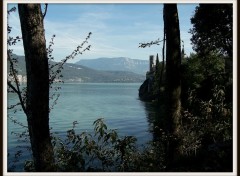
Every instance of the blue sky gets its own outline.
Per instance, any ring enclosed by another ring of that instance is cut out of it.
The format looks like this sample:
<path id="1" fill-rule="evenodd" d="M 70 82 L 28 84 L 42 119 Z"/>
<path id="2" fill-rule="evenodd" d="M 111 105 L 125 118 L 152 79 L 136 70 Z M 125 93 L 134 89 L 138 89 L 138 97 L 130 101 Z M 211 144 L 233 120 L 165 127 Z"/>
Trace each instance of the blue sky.
<path id="1" fill-rule="evenodd" d="M 163 4 L 150 4 L 144 3 L 146 4 L 49 4 L 47 13 L 44 22 L 47 45 L 52 35 L 56 35 L 53 55 L 56 61 L 59 61 L 69 54 L 85 39 L 89 32 L 93 32 L 88 44 L 92 46 L 91 50 L 75 58 L 75 60 L 69 62 L 75 62 L 81 59 L 92 59 L 102 57 L 128 57 L 134 59 L 148 60 L 149 55 L 156 55 L 158 52 L 161 57 L 161 52 L 162 44 L 146 48 L 138 48 L 140 42 L 149 42 L 163 37 Z M 192 26 L 189 19 L 194 15 L 194 11 L 197 4 L 178 4 L 178 9 L 180 24 L 181 38 L 184 42 L 186 55 L 188 55 L 193 52 L 190 40 L 191 36 L 188 31 Z M 21 35 L 20 24 L 18 15 L 18 11 L 10 14 L 8 21 L 13 28 L 11 36 Z M 16 54 L 24 55 L 22 43 L 21 42 L 12 48 Z M 8 8 L 13 7 L 10 4 Z"/>

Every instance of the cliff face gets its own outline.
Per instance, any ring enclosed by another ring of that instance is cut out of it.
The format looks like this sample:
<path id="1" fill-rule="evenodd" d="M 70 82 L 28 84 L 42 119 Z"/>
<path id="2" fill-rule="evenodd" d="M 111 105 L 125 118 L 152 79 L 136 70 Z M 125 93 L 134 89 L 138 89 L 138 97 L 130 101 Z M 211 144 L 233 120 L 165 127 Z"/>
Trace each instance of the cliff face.
<path id="1" fill-rule="evenodd" d="M 153 55 L 150 55 L 149 60 L 149 71 L 146 72 L 146 79 L 140 87 L 139 90 L 139 98 L 143 101 L 151 101 L 156 100 L 157 97 L 155 93 L 154 95 L 154 81 L 156 69 L 156 63 Z"/>
<path id="2" fill-rule="evenodd" d="M 153 84 L 154 82 L 152 77 L 150 77 L 146 79 L 140 87 L 139 90 L 139 98 L 143 101 L 152 101 L 156 99 L 156 95 L 154 95 L 153 90 Z"/>

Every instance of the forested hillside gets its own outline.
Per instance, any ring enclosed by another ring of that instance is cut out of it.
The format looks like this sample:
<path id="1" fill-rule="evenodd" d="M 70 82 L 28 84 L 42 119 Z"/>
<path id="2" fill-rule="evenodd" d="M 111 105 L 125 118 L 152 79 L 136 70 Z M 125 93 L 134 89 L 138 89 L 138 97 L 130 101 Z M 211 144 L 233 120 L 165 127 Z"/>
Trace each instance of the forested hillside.
<path id="1" fill-rule="evenodd" d="M 63 67 L 61 79 L 66 82 L 87 82 L 100 83 L 107 82 L 105 83 L 112 82 L 123 82 L 127 83 L 142 82 L 145 78 L 145 76 L 128 71 L 104 71 L 92 69 L 85 66 L 84 66 L 77 64 L 66 63 Z M 19 75 L 26 76 L 25 56 L 21 56 L 13 55 L 14 59 L 15 57 L 17 62 L 18 68 L 17 66 L 18 73 Z M 57 63 L 52 61 L 48 64 L 53 65 Z"/>

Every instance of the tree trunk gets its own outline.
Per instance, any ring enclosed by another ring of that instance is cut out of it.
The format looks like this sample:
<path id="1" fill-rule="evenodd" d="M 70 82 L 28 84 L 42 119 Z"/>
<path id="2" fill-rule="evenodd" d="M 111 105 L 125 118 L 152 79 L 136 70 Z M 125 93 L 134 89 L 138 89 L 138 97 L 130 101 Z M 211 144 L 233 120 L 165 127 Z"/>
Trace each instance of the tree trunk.
<path id="1" fill-rule="evenodd" d="M 165 46 L 166 34 L 165 25 L 164 27 L 164 33 L 162 34 L 164 34 L 163 38 L 163 42 L 162 55 L 162 66 L 160 76 L 160 87 L 164 85 L 165 83 L 163 81 L 163 76 L 165 64 Z M 164 17 L 163 18 L 164 20 Z"/>
<path id="2" fill-rule="evenodd" d="M 180 36 L 178 13 L 176 4 L 164 4 L 164 24 L 166 32 L 166 76 L 167 82 L 166 89 L 167 97 L 166 112 L 168 120 L 168 133 L 174 136 L 170 142 L 168 154 L 169 154 L 169 161 L 172 162 L 175 160 L 178 153 L 177 148 L 178 150 L 178 136 L 180 124 L 179 123 L 181 107 L 181 81 L 180 77 L 181 73 L 180 71 L 181 61 Z"/>
<path id="3" fill-rule="evenodd" d="M 51 143 L 50 133 L 49 128 L 49 77 L 48 62 L 46 48 L 46 43 L 44 31 L 43 17 L 40 4 L 19 4 L 18 6 L 20 19 L 25 56 L 27 76 L 27 101 L 26 105 L 28 126 L 33 156 L 35 169 L 37 171 L 54 171 L 54 158 L 53 147 Z"/>

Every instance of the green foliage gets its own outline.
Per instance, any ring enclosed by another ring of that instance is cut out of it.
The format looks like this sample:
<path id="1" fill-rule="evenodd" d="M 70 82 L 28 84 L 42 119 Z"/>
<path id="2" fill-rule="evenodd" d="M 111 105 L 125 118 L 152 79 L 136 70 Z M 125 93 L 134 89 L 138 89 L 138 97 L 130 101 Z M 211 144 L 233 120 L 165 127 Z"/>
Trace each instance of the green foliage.
<path id="1" fill-rule="evenodd" d="M 212 55 L 208 55 L 204 57 L 204 58 L 196 54 L 191 54 L 188 58 L 183 60 L 182 67 L 182 96 L 183 104 L 185 104 L 187 100 L 189 90 L 195 90 L 197 93 L 197 97 L 201 99 L 205 100 L 209 99 L 212 95 L 213 93 L 212 91 L 216 85 L 222 86 L 226 86 L 226 84 L 232 85 L 231 80 L 229 80 L 229 75 L 230 74 L 225 71 L 225 57 L 212 53 L 210 54 Z"/>
<path id="2" fill-rule="evenodd" d="M 189 110 L 183 112 L 182 121 L 182 130 L 186 132 L 184 132 L 184 136 L 185 145 L 188 146 L 194 145 L 199 147 L 201 143 L 200 143 L 204 136 L 209 138 L 213 142 L 221 142 L 232 139 L 232 134 L 231 130 L 232 126 L 232 110 L 230 106 L 224 103 L 224 90 L 217 87 L 214 90 L 213 98 L 207 101 L 203 101 L 196 98 L 194 94 L 190 95 L 189 100 Z M 189 147 L 192 149 L 194 147 Z M 186 153 L 188 153 L 187 151 L 186 149 Z"/>
<path id="3" fill-rule="evenodd" d="M 57 171 L 62 172 L 76 172 L 83 171 L 87 172 L 89 171 L 93 172 L 97 171 L 104 172 L 114 171 L 125 172 L 140 171 L 144 172 L 149 171 L 164 171 L 166 167 L 164 159 L 164 154 L 163 141 L 167 139 L 163 133 L 163 140 L 159 141 L 151 142 L 143 148 L 138 148 L 136 144 L 136 138 L 132 136 L 119 137 L 117 130 L 108 129 L 102 118 L 100 118 L 93 122 L 94 128 L 94 133 L 92 134 L 84 132 L 77 134 L 76 131 L 76 127 L 77 121 L 73 122 L 73 128 L 67 131 L 67 134 L 65 139 L 60 138 L 56 136 L 52 136 L 52 142 L 54 147 L 56 164 Z M 25 171 L 34 171 L 34 165 L 32 161 L 26 161 L 24 166 Z"/>
<path id="4" fill-rule="evenodd" d="M 163 129 L 155 125 L 154 129 L 158 136 L 156 140 L 151 142 L 142 149 L 137 147 L 136 142 L 136 138 L 132 136 L 119 137 L 117 130 L 109 129 L 102 119 L 97 119 L 94 123 L 94 133 L 88 133 L 84 132 L 77 134 L 76 130 L 77 121 L 73 122 L 73 128 L 67 131 L 66 138 L 64 139 L 53 136 L 52 141 L 54 146 L 57 171 L 66 172 L 92 171 L 107 172 L 111 171 L 140 172 L 153 172 L 166 171 L 167 154 L 169 141 L 174 140 L 174 138 L 171 134 L 167 134 Z M 212 97 L 206 101 L 197 98 L 196 91 L 191 91 L 188 97 L 188 109 L 182 110 L 181 123 L 179 134 L 181 141 L 179 147 L 180 154 L 175 164 L 171 169 L 175 171 L 231 171 L 232 141 L 232 105 L 226 102 L 225 87 L 221 86 L 216 86 L 212 91 Z M 34 171 L 33 162 L 27 161 L 25 169 L 28 171 Z"/>
<path id="5" fill-rule="evenodd" d="M 56 166 L 58 171 L 66 171 L 70 172 L 77 171 L 130 171 L 135 170 L 140 167 L 135 164 L 139 164 L 139 160 L 140 152 L 136 148 L 136 138 L 132 136 L 119 137 L 117 131 L 112 129 L 108 130 L 107 126 L 102 119 L 98 119 L 93 123 L 94 127 L 94 134 L 92 135 L 85 132 L 77 135 L 75 130 L 77 121 L 73 125 L 73 129 L 67 131 L 67 135 L 65 140 L 61 139 L 57 137 L 53 137 L 53 143 L 55 150 Z"/>
<path id="6" fill-rule="evenodd" d="M 204 54 L 211 52 L 211 51 L 215 51 L 224 55 L 232 56 L 232 38 L 233 32 L 232 34 L 233 28 L 233 8 L 232 4 L 201 4 L 196 7 L 195 14 L 191 19 L 191 23 L 193 24 L 193 28 L 189 31 L 192 35 L 191 39 L 193 46 L 193 48 L 196 52 Z"/>
<path id="7" fill-rule="evenodd" d="M 225 98 L 225 88 L 221 86 L 217 86 L 213 89 L 213 93 L 211 99 L 204 101 L 197 98 L 194 91 L 191 92 L 188 99 L 188 109 L 182 111 L 181 126 L 180 133 L 181 139 L 180 150 L 183 156 L 190 158 L 187 159 L 192 159 L 191 157 L 194 156 L 198 162 L 191 168 L 193 172 L 196 167 L 200 167 L 204 171 L 230 171 L 232 166 L 231 164 L 232 158 L 232 108 L 231 104 L 226 103 Z"/>
<path id="8" fill-rule="evenodd" d="M 131 170 L 129 171 L 140 172 L 158 172 L 165 171 L 166 167 L 165 156 L 165 152 L 164 150 L 162 141 L 151 141 L 142 149 L 144 150 L 138 150 L 133 156 L 132 154 L 132 159 L 130 160 L 131 164 Z"/>

